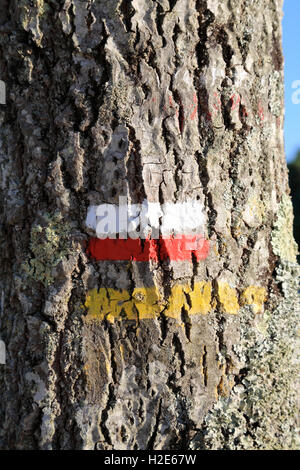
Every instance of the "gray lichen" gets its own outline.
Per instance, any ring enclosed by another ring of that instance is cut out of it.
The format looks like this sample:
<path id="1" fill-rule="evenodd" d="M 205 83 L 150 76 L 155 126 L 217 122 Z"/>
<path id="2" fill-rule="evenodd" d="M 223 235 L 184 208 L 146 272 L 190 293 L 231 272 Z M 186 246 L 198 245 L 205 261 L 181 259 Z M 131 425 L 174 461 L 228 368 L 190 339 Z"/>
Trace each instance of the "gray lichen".
<path id="1" fill-rule="evenodd" d="M 270 90 L 269 95 L 269 107 L 271 112 L 274 116 L 279 117 L 281 113 L 282 107 L 282 96 L 283 92 L 282 87 L 283 89 L 282 78 L 281 73 L 276 70 L 270 75 L 269 80 L 269 86 Z"/>
<path id="2" fill-rule="evenodd" d="M 30 248 L 33 254 L 33 258 L 26 260 L 22 267 L 29 277 L 41 282 L 46 286 L 52 283 L 53 279 L 52 270 L 67 256 L 71 248 L 70 236 L 69 238 L 70 229 L 69 225 L 64 222 L 60 214 L 51 215 L 46 214 L 43 219 L 42 223 L 32 227 Z"/>
<path id="3" fill-rule="evenodd" d="M 282 260 L 286 260 L 292 262 L 296 262 L 297 250 L 297 245 L 293 237 L 293 208 L 292 203 L 290 197 L 283 193 L 281 204 L 280 202 L 277 219 L 274 225 L 274 229 L 272 233 L 272 244 L 273 250 L 275 255 L 279 256 Z"/>

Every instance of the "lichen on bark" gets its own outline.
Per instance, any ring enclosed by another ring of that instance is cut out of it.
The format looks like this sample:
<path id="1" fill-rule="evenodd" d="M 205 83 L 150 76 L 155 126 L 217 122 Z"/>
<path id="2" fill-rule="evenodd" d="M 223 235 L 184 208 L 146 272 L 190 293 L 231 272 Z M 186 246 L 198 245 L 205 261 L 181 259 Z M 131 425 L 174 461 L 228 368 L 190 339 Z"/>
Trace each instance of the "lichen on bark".
<path id="1" fill-rule="evenodd" d="M 280 203 L 276 220 L 272 234 L 272 243 L 274 254 L 278 256 L 282 259 L 295 263 L 298 252 L 298 248 L 293 236 L 293 220 L 294 220 L 292 203 L 290 197 L 284 194 Z"/>
<path id="2" fill-rule="evenodd" d="M 26 261 L 22 266 L 27 275 L 38 281 L 40 281 L 46 286 L 52 283 L 55 277 L 55 268 L 66 256 L 72 252 L 72 242 L 70 239 L 70 225 L 64 221 L 60 214 L 55 214 L 52 216 L 49 214 L 45 214 L 41 223 L 32 226 L 31 233 L 30 249 L 32 253 L 32 257 Z"/>

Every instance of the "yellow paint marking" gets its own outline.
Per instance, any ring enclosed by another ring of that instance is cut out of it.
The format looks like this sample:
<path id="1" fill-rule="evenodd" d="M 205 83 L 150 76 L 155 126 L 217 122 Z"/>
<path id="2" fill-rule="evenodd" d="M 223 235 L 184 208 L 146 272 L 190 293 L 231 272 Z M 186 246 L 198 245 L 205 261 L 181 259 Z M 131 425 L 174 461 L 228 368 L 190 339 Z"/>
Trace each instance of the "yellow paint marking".
<path id="1" fill-rule="evenodd" d="M 87 319 L 96 319 L 101 320 L 106 319 L 112 323 L 116 320 L 134 320 L 155 319 L 162 313 L 166 316 L 174 319 L 180 322 L 182 307 L 190 316 L 199 314 L 206 315 L 217 307 L 216 298 L 212 298 L 212 286 L 211 282 L 202 281 L 195 283 L 193 290 L 189 285 L 176 284 L 172 287 L 169 298 L 163 299 L 158 290 L 155 286 L 144 288 L 135 288 L 131 295 L 128 291 L 105 288 L 95 289 L 89 291 L 86 301 L 85 306 L 88 310 L 88 314 Z M 241 297 L 241 305 L 239 305 L 237 291 L 222 280 L 217 283 L 217 298 L 225 314 L 237 314 L 241 306 L 246 305 L 251 305 L 255 313 L 260 312 L 266 299 L 266 290 L 261 287 L 251 286 L 245 289 Z"/>
<path id="2" fill-rule="evenodd" d="M 230 287 L 226 282 L 222 281 L 221 281 L 217 283 L 217 285 L 218 299 L 221 305 L 224 312 L 225 313 L 232 314 L 236 315 L 238 312 L 240 307 L 238 302 L 237 293 L 235 289 Z"/>
<path id="3" fill-rule="evenodd" d="M 97 318 L 101 315 L 103 309 L 105 311 L 106 307 L 109 308 L 107 296 L 106 291 L 106 289 L 100 289 L 99 293 L 97 289 L 93 289 L 89 291 L 89 292 L 86 299 L 85 305 L 88 309 L 89 313 L 89 317 L 93 318 L 91 317 Z"/>
<path id="4" fill-rule="evenodd" d="M 108 378 L 109 377 L 111 372 L 110 364 L 106 356 L 105 357 L 105 367 Z"/>
<path id="5" fill-rule="evenodd" d="M 266 289 L 262 287 L 250 286 L 246 288 L 242 295 L 242 304 L 245 305 L 251 305 L 253 309 L 254 313 L 261 313 L 263 309 L 263 306 L 266 300 Z"/>
<path id="6" fill-rule="evenodd" d="M 200 313 L 205 315 L 209 313 L 212 307 L 211 305 L 212 289 L 212 284 L 209 282 L 202 281 L 194 285 L 194 290 L 188 289 L 190 288 L 185 288 L 185 292 L 189 295 L 191 306 L 188 310 L 189 315 L 199 314 Z"/>
<path id="7" fill-rule="evenodd" d="M 124 361 L 124 348 L 123 344 L 120 344 L 120 353 L 122 361 Z"/>
<path id="8" fill-rule="evenodd" d="M 125 318 L 137 320 L 137 315 L 132 308 L 130 297 L 129 293 L 126 290 L 120 291 L 113 289 L 100 288 L 99 291 L 96 289 L 90 290 L 85 304 L 89 311 L 89 318 L 107 318 L 108 321 L 114 322 L 114 318 L 120 318 L 125 317 Z"/>
<path id="9" fill-rule="evenodd" d="M 184 292 L 184 286 L 182 285 L 175 285 L 172 289 L 172 293 L 171 295 L 168 299 L 168 306 L 166 310 L 164 311 L 164 315 L 168 316 L 168 317 L 180 320 L 181 316 L 181 312 L 183 307 L 188 308 L 187 302 L 186 299 Z"/>
<path id="10" fill-rule="evenodd" d="M 137 310 L 139 315 L 139 319 L 154 319 L 159 315 L 162 310 L 161 302 L 162 302 L 160 298 L 159 293 L 156 287 L 152 287 L 148 288 L 138 288 L 134 289 L 133 294 L 133 304 Z"/>

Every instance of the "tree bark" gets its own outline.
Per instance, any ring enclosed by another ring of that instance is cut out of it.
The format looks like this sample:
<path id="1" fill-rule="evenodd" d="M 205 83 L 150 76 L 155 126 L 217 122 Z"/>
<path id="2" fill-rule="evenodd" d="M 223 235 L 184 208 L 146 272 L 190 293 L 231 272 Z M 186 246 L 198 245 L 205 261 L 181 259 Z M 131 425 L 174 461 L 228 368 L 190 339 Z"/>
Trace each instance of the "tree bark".
<path id="1" fill-rule="evenodd" d="M 267 449 L 299 448 L 296 431 L 297 412 L 296 381 L 297 266 L 295 244 L 292 233 L 292 214 L 283 144 L 283 63 L 281 47 L 282 0 L 129 0 L 0 0 L 0 79 L 6 83 L 6 105 L 1 104 L 1 313 L 0 336 L 6 347 L 6 365 L 0 365 L 0 445 L 2 449 Z M 205 259 L 167 260 L 95 260 L 87 248 L 96 234 L 86 224 L 87 209 L 104 203 L 117 204 L 120 196 L 126 196 L 132 205 L 147 202 L 161 204 L 196 201 L 203 206 L 204 236 L 209 242 L 209 254 Z"/>

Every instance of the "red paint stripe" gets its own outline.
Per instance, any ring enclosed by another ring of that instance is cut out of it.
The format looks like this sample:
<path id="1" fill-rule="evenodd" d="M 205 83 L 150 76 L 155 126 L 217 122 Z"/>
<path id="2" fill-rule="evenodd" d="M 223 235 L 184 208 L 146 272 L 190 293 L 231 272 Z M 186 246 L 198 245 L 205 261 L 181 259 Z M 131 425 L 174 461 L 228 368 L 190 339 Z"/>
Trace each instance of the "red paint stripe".
<path id="1" fill-rule="evenodd" d="M 209 251 L 209 241 L 205 239 L 202 235 L 186 236 L 166 238 L 140 240 L 142 239 L 104 239 L 90 238 L 87 251 L 90 256 L 97 260 L 123 260 L 146 261 L 152 260 L 156 261 L 169 259 L 178 261 L 187 260 L 192 260 L 192 255 L 194 255 L 197 261 L 203 260 L 207 258 Z"/>

